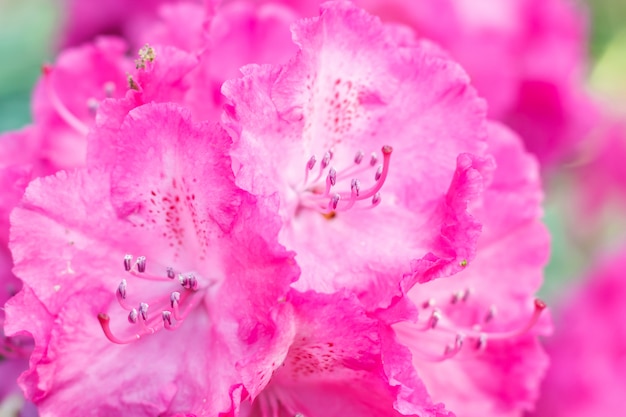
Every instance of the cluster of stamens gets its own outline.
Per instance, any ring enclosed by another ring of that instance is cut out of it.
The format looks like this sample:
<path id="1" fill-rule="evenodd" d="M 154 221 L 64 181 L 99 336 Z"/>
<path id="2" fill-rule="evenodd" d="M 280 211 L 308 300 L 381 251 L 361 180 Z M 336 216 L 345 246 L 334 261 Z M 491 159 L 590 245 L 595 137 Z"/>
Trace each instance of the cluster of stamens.
<path id="1" fill-rule="evenodd" d="M 134 333 L 130 338 L 120 339 L 112 333 L 109 323 L 111 318 L 105 312 L 98 315 L 99 322 L 107 338 L 113 343 L 124 344 L 133 342 L 146 335 L 153 334 L 162 329 L 173 330 L 178 328 L 196 304 L 194 300 L 198 291 L 199 285 L 197 277 L 192 273 L 178 273 L 171 267 L 166 267 L 164 276 L 153 275 L 146 272 L 146 259 L 143 255 L 133 259 L 133 255 L 125 255 L 123 261 L 125 271 L 133 277 L 150 281 L 173 282 L 177 281 L 181 288 L 176 291 L 171 292 L 168 296 L 159 298 L 150 302 L 141 299 L 135 306 L 128 301 L 128 284 L 126 279 L 122 279 L 116 291 L 116 298 L 120 306 L 128 312 L 127 320 L 134 328 Z M 161 314 L 153 317 L 149 312 L 151 306 L 155 306 Z"/>
<path id="2" fill-rule="evenodd" d="M 432 297 L 421 304 L 422 317 L 426 317 L 415 325 L 398 327 L 399 333 L 404 333 L 412 338 L 418 336 L 423 342 L 425 337 L 430 335 L 436 340 L 447 339 L 442 353 L 434 353 L 420 350 L 416 352 L 424 359 L 436 362 L 445 360 L 454 357 L 464 350 L 475 354 L 484 351 L 490 341 L 505 340 L 513 340 L 529 332 L 538 322 L 542 312 L 546 307 L 545 303 L 538 299 L 534 299 L 534 310 L 524 325 L 518 328 L 506 331 L 490 331 L 486 329 L 496 318 L 497 309 L 495 305 L 491 305 L 473 324 L 466 326 L 460 326 L 450 318 L 457 313 L 461 313 L 460 309 L 469 302 L 472 292 L 470 288 L 453 293 L 447 303 L 439 307 L 437 301 Z"/>
<path id="3" fill-rule="evenodd" d="M 300 206 L 313 209 L 328 214 L 350 210 L 360 201 L 370 200 L 370 204 L 365 207 L 370 208 L 376 207 L 381 201 L 380 191 L 388 175 L 392 148 L 386 145 L 382 147 L 382 161 L 379 165 L 379 159 L 377 153 L 371 153 L 369 161 L 365 162 L 365 155 L 363 151 L 357 151 L 350 166 L 340 170 L 332 166 L 334 155 L 333 149 L 326 151 L 320 162 L 316 177 L 312 177 L 313 173 L 318 162 L 316 156 L 312 155 L 306 163 L 303 182 L 296 189 L 300 197 Z M 374 170 L 373 176 L 374 184 L 368 188 L 363 188 L 361 181 L 357 176 L 362 175 L 370 170 Z M 347 186 L 349 182 L 349 192 Z"/>

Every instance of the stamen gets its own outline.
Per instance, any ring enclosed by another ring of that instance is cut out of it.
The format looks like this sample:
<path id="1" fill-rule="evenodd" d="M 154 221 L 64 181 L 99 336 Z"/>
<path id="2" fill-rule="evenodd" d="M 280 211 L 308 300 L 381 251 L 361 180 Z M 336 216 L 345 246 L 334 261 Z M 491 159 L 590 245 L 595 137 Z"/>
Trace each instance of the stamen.
<path id="1" fill-rule="evenodd" d="M 82 136 L 86 136 L 89 130 L 88 126 L 79 119 L 73 114 L 69 110 L 61 101 L 52 85 L 51 74 L 53 70 L 52 66 L 45 65 L 42 67 L 44 88 L 53 107 L 57 113 L 65 122 Z"/>
<path id="2" fill-rule="evenodd" d="M 328 167 L 332 157 L 330 152 L 328 150 L 324 155 L 321 162 L 321 168 L 322 170 Z"/>
<path id="3" fill-rule="evenodd" d="M 148 319 L 148 310 L 149 306 L 147 303 L 143 302 L 141 302 L 138 309 L 139 313 L 144 321 L 147 321 Z"/>
<path id="4" fill-rule="evenodd" d="M 175 273 L 173 268 L 171 267 L 167 267 L 166 272 L 167 270 L 167 277 L 171 279 L 174 279 L 175 277 Z"/>
<path id="5" fill-rule="evenodd" d="M 422 307 L 425 309 L 432 307 L 436 304 L 436 303 L 435 299 L 431 298 L 422 303 Z"/>
<path id="6" fill-rule="evenodd" d="M 481 351 L 485 349 L 486 348 L 487 340 L 487 335 L 485 334 L 481 334 L 476 341 L 474 348 L 479 351 Z"/>
<path id="7" fill-rule="evenodd" d="M 441 312 L 438 310 L 434 310 L 436 311 L 433 311 L 430 318 L 428 327 L 431 329 L 436 329 L 437 325 L 441 319 Z"/>
<path id="8" fill-rule="evenodd" d="M 358 165 L 361 163 L 364 157 L 364 152 L 360 150 L 355 154 L 354 161 L 354 163 Z"/>
<path id="9" fill-rule="evenodd" d="M 167 311 L 162 311 L 162 318 L 164 322 L 164 325 L 166 329 L 170 328 L 172 325 L 171 312 Z"/>
<path id="10" fill-rule="evenodd" d="M 307 170 L 309 170 L 309 171 L 313 169 L 316 163 L 316 158 L 314 154 L 309 160 L 307 163 Z"/>
<path id="11" fill-rule="evenodd" d="M 127 283 L 125 279 L 124 280 L 123 278 L 118 287 L 118 294 L 122 299 L 126 299 L 127 293 Z"/>
<path id="12" fill-rule="evenodd" d="M 374 152 L 371 153 L 370 162 L 370 166 L 375 166 L 378 161 L 378 157 L 376 153 Z"/>
<path id="13" fill-rule="evenodd" d="M 127 253 L 124 257 L 124 268 L 126 271 L 130 271 L 132 268 L 132 259 L 133 261 L 132 255 L 128 254 Z"/>
<path id="14" fill-rule="evenodd" d="M 336 193 L 331 198 L 329 205 L 330 210 L 336 210 L 341 197 L 340 195 Z"/>
<path id="15" fill-rule="evenodd" d="M 129 313 L 128 318 L 129 323 L 131 323 L 132 324 L 137 323 L 139 313 L 138 313 L 137 309 L 133 308 L 132 309 Z"/>
<path id="16" fill-rule="evenodd" d="M 357 197 L 359 196 L 360 192 L 360 181 L 357 179 L 353 179 L 351 183 L 351 192 Z"/>
<path id="17" fill-rule="evenodd" d="M 115 83 L 114 83 L 110 81 L 104 84 L 104 88 L 105 96 L 108 98 L 112 98 L 115 91 Z"/>
<path id="18" fill-rule="evenodd" d="M 484 322 L 487 323 L 494 319 L 496 313 L 496 309 L 495 305 L 491 305 L 486 315 L 485 314 Z"/>
<path id="19" fill-rule="evenodd" d="M 383 167 L 381 164 L 377 169 L 377 170 L 375 174 L 375 181 L 379 181 L 382 175 Z"/>
<path id="20" fill-rule="evenodd" d="M 89 111 L 92 115 L 95 115 L 96 112 L 99 107 L 99 103 L 97 99 L 93 98 L 89 98 L 87 101 L 87 107 Z"/>
<path id="21" fill-rule="evenodd" d="M 136 261 L 137 269 L 138 272 L 143 273 L 145 272 L 146 268 L 146 257 L 144 256 L 139 256 Z"/>
<path id="22" fill-rule="evenodd" d="M 380 204 L 381 200 L 381 197 L 380 192 L 377 192 L 372 198 L 372 207 L 374 207 Z"/>
<path id="23" fill-rule="evenodd" d="M 175 291 L 176 292 L 172 292 L 170 296 L 170 303 L 172 308 L 175 309 L 178 305 L 180 301 L 181 295 L 180 293 Z"/>

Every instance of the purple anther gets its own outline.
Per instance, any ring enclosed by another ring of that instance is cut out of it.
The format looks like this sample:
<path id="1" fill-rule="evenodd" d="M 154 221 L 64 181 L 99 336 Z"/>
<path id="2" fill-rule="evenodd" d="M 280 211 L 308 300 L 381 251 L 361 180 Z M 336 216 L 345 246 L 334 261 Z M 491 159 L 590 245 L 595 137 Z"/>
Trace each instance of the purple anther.
<path id="1" fill-rule="evenodd" d="M 460 299 L 460 297 L 459 292 L 454 292 L 450 300 L 451 305 L 452 304 L 456 304 Z"/>
<path id="2" fill-rule="evenodd" d="M 461 348 L 463 345 L 465 337 L 465 335 L 461 333 L 457 333 L 456 336 L 455 341 L 455 345 L 457 348 Z"/>
<path id="3" fill-rule="evenodd" d="M 358 197 L 360 193 L 360 181 L 357 179 L 352 179 L 351 184 L 351 192 L 357 196 Z"/>
<path id="4" fill-rule="evenodd" d="M 471 294 L 472 290 L 468 288 L 466 288 L 463 294 L 462 301 L 465 302 L 468 300 Z"/>
<path id="5" fill-rule="evenodd" d="M 426 309 L 427 308 L 433 307 L 435 304 L 435 299 L 434 301 L 433 297 L 422 303 L 422 308 Z"/>
<path id="6" fill-rule="evenodd" d="M 484 319 L 484 322 L 487 323 L 493 320 L 496 314 L 496 307 L 493 305 L 491 305 Z"/>
<path id="7" fill-rule="evenodd" d="M 372 167 L 376 165 L 378 161 L 378 157 L 376 153 L 374 152 L 371 153 L 370 162 L 370 166 L 372 166 Z"/>
<path id="8" fill-rule="evenodd" d="M 330 162 L 332 157 L 330 152 L 326 152 L 323 157 L 322 161 L 321 162 L 321 168 L 324 169 L 328 166 Z"/>
<path id="9" fill-rule="evenodd" d="M 170 300 L 171 307 L 174 308 L 178 305 L 180 301 L 181 295 L 180 293 L 175 291 L 171 293 Z"/>
<path id="10" fill-rule="evenodd" d="M 138 313 L 137 309 L 133 308 L 129 313 L 128 315 L 128 319 L 129 323 L 133 324 L 137 322 L 138 317 Z"/>
<path id="11" fill-rule="evenodd" d="M 331 209 L 332 210 L 336 210 L 341 197 L 340 196 L 339 194 L 335 193 L 331 198 L 329 206 Z"/>
<path id="12" fill-rule="evenodd" d="M 92 97 L 87 100 L 87 106 L 89 111 L 93 113 L 95 113 L 97 110 L 99 106 L 99 101 Z"/>
<path id="13" fill-rule="evenodd" d="M 372 198 L 372 205 L 378 205 L 380 203 L 381 199 L 381 197 L 380 192 L 377 192 Z"/>
<path id="14" fill-rule="evenodd" d="M 188 274 L 183 276 L 179 276 L 179 279 L 182 286 L 186 289 L 196 289 L 198 284 L 196 278 L 193 274 Z"/>
<path id="15" fill-rule="evenodd" d="M 122 299 L 126 299 L 127 293 L 127 283 L 125 279 L 123 279 L 120 283 L 117 290 Z"/>
<path id="16" fill-rule="evenodd" d="M 141 302 L 138 309 L 139 313 L 144 321 L 147 320 L 148 316 L 148 310 L 149 306 L 147 303 L 143 302 Z"/>
<path id="17" fill-rule="evenodd" d="M 477 340 L 476 341 L 475 346 L 474 346 L 476 350 L 482 350 L 486 347 L 487 343 L 487 337 L 485 334 L 481 334 Z"/>
<path id="18" fill-rule="evenodd" d="M 110 81 L 104 84 L 104 91 L 107 98 L 111 98 L 112 97 L 114 92 L 115 92 L 115 83 L 114 83 Z"/>
<path id="19" fill-rule="evenodd" d="M 358 151 L 357 151 L 354 157 L 354 163 L 358 165 L 359 164 L 361 163 L 364 157 L 364 152 L 360 150 Z"/>
<path id="20" fill-rule="evenodd" d="M 328 174 L 328 178 L 331 185 L 331 186 L 335 186 L 336 185 L 336 181 L 337 175 L 335 168 L 333 168 L 331 167 Z"/>
<path id="21" fill-rule="evenodd" d="M 383 166 L 381 165 L 379 165 L 376 171 L 375 176 L 375 181 L 381 180 L 380 179 L 382 175 L 383 170 Z"/>
<path id="22" fill-rule="evenodd" d="M 194 274 L 188 274 L 186 280 L 186 285 L 185 287 L 186 289 L 197 290 L 198 286 L 198 281 Z"/>
<path id="23" fill-rule="evenodd" d="M 146 268 L 146 257 L 144 256 L 139 256 L 136 261 L 137 269 L 137 271 L 141 273 L 145 272 Z"/>
<path id="24" fill-rule="evenodd" d="M 175 273 L 173 268 L 171 267 L 167 267 L 166 272 L 167 270 L 167 277 L 171 279 L 174 279 L 175 277 Z"/>
<path id="25" fill-rule="evenodd" d="M 132 255 L 128 254 L 127 253 L 124 257 L 124 267 L 126 271 L 130 271 L 132 267 L 132 262 L 133 258 Z"/>
<path id="26" fill-rule="evenodd" d="M 429 326 L 431 329 L 435 329 L 437 325 L 441 318 L 441 313 L 437 310 L 433 312 L 430 318 Z"/>
<path id="27" fill-rule="evenodd" d="M 170 326 L 172 325 L 171 312 L 169 311 L 162 311 L 162 318 L 166 326 Z"/>
<path id="28" fill-rule="evenodd" d="M 307 168 L 308 170 L 312 170 L 314 167 L 316 163 L 316 158 L 314 154 L 308 161 L 307 164 Z"/>
<path id="29" fill-rule="evenodd" d="M 179 282 L 182 287 L 186 288 L 187 284 L 188 278 L 187 276 L 182 274 L 178 274 L 178 278 Z"/>

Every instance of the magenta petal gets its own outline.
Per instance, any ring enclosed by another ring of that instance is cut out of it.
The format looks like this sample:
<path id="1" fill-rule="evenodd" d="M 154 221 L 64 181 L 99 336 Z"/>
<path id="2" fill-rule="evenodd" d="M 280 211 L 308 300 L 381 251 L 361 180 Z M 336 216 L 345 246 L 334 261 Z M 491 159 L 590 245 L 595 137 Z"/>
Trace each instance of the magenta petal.
<path id="1" fill-rule="evenodd" d="M 23 384 L 28 394 L 46 414 L 81 414 L 112 415 L 128 411 L 131 415 L 215 414 L 230 412 L 238 407 L 237 389 L 243 385 L 260 387 L 273 371 L 263 354 L 284 355 L 283 333 L 290 317 L 280 301 L 299 272 L 292 255 L 276 242 L 279 225 L 275 201 L 258 199 L 235 187 L 227 151 L 231 140 L 220 127 L 203 123 L 193 124 L 187 111 L 172 104 L 149 104 L 130 111 L 117 133 L 105 131 L 113 151 L 92 159 L 87 169 L 35 180 L 28 188 L 21 206 L 13 212 L 12 246 L 16 273 L 24 282 L 24 289 L 8 304 L 7 333 L 28 332 L 35 338 L 35 349 Z M 132 325 L 132 308 L 140 308 L 141 316 Z M 93 134 L 93 141 L 101 139 L 97 130 Z M 86 368 L 90 376 L 86 381 L 83 376 Z M 125 253 L 131 258 L 126 268 Z"/>
<path id="2" fill-rule="evenodd" d="M 295 334 L 288 354 L 282 366 L 276 371 L 269 384 L 252 403 L 242 404 L 243 415 L 265 417 L 284 415 L 327 416 L 331 417 L 364 415 L 379 416 L 419 415 L 431 417 L 448 415 L 442 406 L 433 404 L 411 366 L 409 351 L 395 343 L 392 332 L 381 323 L 368 317 L 356 298 L 344 291 L 332 294 L 301 293 L 293 292 L 289 300 L 293 303 L 295 318 Z"/>

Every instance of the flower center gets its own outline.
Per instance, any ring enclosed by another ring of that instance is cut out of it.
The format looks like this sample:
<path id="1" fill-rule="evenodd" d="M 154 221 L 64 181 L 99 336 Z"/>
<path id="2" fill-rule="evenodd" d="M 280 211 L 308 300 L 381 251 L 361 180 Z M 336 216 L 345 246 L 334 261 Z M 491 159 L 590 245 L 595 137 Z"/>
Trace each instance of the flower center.
<path id="1" fill-rule="evenodd" d="M 356 207 L 367 208 L 376 207 L 381 201 L 380 191 L 388 175 L 392 146 L 384 145 L 381 150 L 383 159 L 382 164 L 378 163 L 379 159 L 377 153 L 372 153 L 368 162 L 364 162 L 365 156 L 364 151 L 357 151 L 353 159 L 353 163 L 339 170 L 331 165 L 335 154 L 332 149 L 326 152 L 320 162 L 317 174 L 313 177 L 317 161 L 316 155 L 311 156 L 305 165 L 304 180 L 298 186 L 294 187 L 299 199 L 299 207 L 312 209 L 326 215 L 331 216 L 338 212 L 347 211 Z M 363 187 L 361 179 L 365 175 L 372 175 L 374 182 L 368 189 Z M 367 200 L 371 203 L 365 206 L 358 203 Z"/>
<path id="2" fill-rule="evenodd" d="M 129 286 L 125 278 L 121 281 L 116 291 L 116 298 L 120 306 L 128 312 L 128 321 L 131 327 L 132 336 L 125 338 L 120 338 L 114 335 L 110 328 L 110 318 L 108 314 L 100 313 L 98 319 L 106 337 L 113 343 L 124 344 L 134 342 L 147 335 L 153 334 L 163 329 L 176 330 L 197 304 L 208 285 L 202 286 L 194 272 L 180 272 L 171 267 L 166 268 L 163 275 L 153 275 L 146 272 L 146 259 L 143 255 L 133 259 L 132 255 L 125 255 L 123 262 L 125 271 L 133 278 L 157 282 L 166 282 L 170 288 L 175 281 L 178 286 L 175 291 L 171 291 L 165 295 L 153 297 L 149 300 L 145 298 L 139 298 L 135 304 L 129 301 Z M 158 315 L 148 314 L 152 310 L 160 311 Z"/>
<path id="3" fill-rule="evenodd" d="M 469 306 L 472 292 L 469 288 L 452 294 L 448 302 L 441 305 L 432 297 L 421 304 L 424 319 L 420 319 L 417 323 L 404 323 L 394 326 L 400 337 L 411 340 L 412 346 L 420 347 L 414 350 L 423 359 L 434 362 L 439 362 L 455 357 L 464 351 L 474 354 L 484 351 L 490 341 L 505 340 L 513 340 L 526 334 L 537 324 L 542 312 L 546 307 L 545 302 L 535 298 L 533 305 L 533 310 L 524 324 L 517 328 L 506 330 L 490 330 L 497 317 L 496 305 L 492 305 L 481 313 L 476 314 L 476 309 Z"/>

